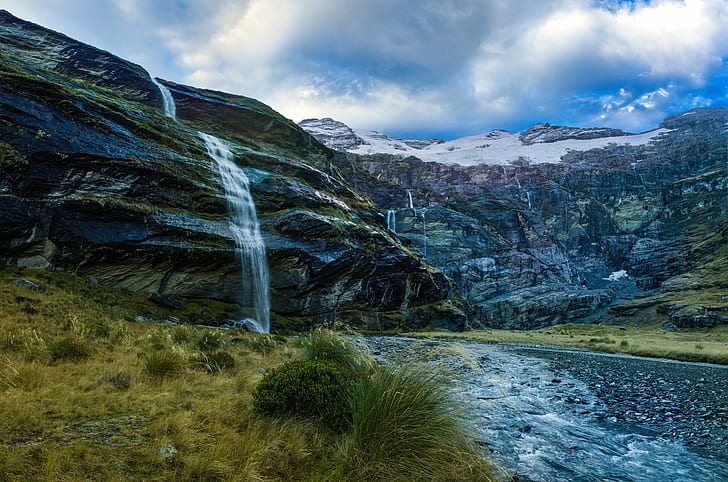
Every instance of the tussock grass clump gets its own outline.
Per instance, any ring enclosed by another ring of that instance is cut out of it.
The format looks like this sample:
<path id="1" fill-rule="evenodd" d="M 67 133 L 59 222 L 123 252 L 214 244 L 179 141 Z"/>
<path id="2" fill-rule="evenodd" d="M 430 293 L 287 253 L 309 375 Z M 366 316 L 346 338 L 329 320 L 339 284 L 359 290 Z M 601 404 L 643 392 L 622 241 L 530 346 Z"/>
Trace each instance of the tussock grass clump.
<path id="1" fill-rule="evenodd" d="M 351 400 L 354 428 L 352 445 L 354 458 L 358 458 L 361 469 L 367 473 L 365 477 L 377 480 L 491 480 L 492 472 L 478 453 L 467 425 L 461 416 L 464 406 L 453 398 L 452 392 L 442 365 L 413 361 L 408 361 L 380 368 L 370 379 L 364 381 L 353 393 Z"/>
<path id="2" fill-rule="evenodd" d="M 156 378 L 173 377 L 179 375 L 183 371 L 184 363 L 180 355 L 174 351 L 168 350 L 159 350 L 144 355 L 143 360 L 143 373 Z"/>
<path id="3" fill-rule="evenodd" d="M 118 390 L 124 391 L 129 389 L 131 385 L 131 375 L 122 371 L 116 371 L 118 372 L 106 373 L 101 376 L 98 381 L 98 385 L 108 384 L 112 386 Z"/>
<path id="4" fill-rule="evenodd" d="M 246 341 L 246 345 L 252 350 L 257 353 L 264 354 L 268 354 L 287 343 L 286 338 L 279 335 L 263 334 L 252 334 Z"/>
<path id="5" fill-rule="evenodd" d="M 348 397 L 355 384 L 354 375 L 344 367 L 329 361 L 317 360 L 289 362 L 272 371 L 259 382 L 253 394 L 253 405 L 256 411 L 271 415 L 295 416 L 320 420 L 325 425 L 336 430 L 342 430 L 350 425 L 352 417 Z"/>
<path id="6" fill-rule="evenodd" d="M 87 323 L 83 328 L 83 334 L 90 338 L 95 338 L 108 337 L 112 331 L 106 325 L 99 323 Z"/>
<path id="7" fill-rule="evenodd" d="M 197 367 L 206 371 L 209 373 L 218 373 L 222 371 L 227 371 L 235 369 L 236 363 L 235 358 L 229 353 L 223 350 L 218 350 L 214 352 L 208 353 L 202 352 L 198 354 L 195 360 Z"/>
<path id="8" fill-rule="evenodd" d="M 314 330 L 306 337 L 302 339 L 301 344 L 303 351 L 302 358 L 308 360 L 328 360 L 336 362 L 348 367 L 355 371 L 369 373 L 375 369 L 376 363 L 370 353 L 368 346 L 345 337 L 333 331 L 319 328 Z"/>
<path id="9" fill-rule="evenodd" d="M 204 352 L 209 352 L 223 348 L 224 348 L 227 342 L 224 334 L 221 330 L 203 329 L 193 337 L 190 345 L 191 349 Z"/>
<path id="10" fill-rule="evenodd" d="M 92 355 L 92 350 L 85 342 L 74 337 L 65 337 L 51 344 L 49 348 L 49 352 L 52 360 L 57 360 L 76 361 L 88 358 Z"/>

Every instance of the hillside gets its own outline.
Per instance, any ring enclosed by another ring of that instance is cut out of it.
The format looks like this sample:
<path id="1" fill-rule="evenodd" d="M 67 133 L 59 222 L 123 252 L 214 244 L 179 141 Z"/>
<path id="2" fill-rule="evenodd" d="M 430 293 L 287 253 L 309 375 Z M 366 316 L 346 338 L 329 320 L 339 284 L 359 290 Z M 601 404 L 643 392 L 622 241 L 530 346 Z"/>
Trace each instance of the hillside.
<path id="1" fill-rule="evenodd" d="M 39 26 L 21 20 L 0 11 L 0 83 L 0 217 L 0 258 L 4 265 L 61 271 L 93 279 L 104 286 L 167 295 L 179 300 L 205 298 L 239 304 L 243 281 L 228 223 L 226 201 L 215 166 L 198 132 L 206 132 L 224 140 L 249 178 L 261 225 L 270 269 L 273 330 L 301 330 L 320 323 L 348 324 L 370 330 L 431 326 L 462 327 L 462 315 L 455 309 L 440 313 L 437 307 L 450 295 L 450 284 L 440 272 L 424 265 L 416 254 L 386 233 L 376 206 L 365 196 L 353 190 L 331 164 L 338 156 L 293 123 L 255 99 L 165 82 L 176 105 L 176 121 L 164 116 L 161 91 L 142 67 Z M 244 305 L 233 317 L 242 318 L 249 310 Z M 219 319 L 204 319 L 208 323 L 224 323 Z"/>

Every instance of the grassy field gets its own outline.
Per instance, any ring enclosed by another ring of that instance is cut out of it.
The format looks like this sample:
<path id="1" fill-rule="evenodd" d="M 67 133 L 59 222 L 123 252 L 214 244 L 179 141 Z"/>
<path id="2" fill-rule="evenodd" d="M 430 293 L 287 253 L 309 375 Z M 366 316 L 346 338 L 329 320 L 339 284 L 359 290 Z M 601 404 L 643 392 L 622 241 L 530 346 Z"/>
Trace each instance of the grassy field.
<path id="1" fill-rule="evenodd" d="M 194 317 L 228 309 L 225 305 L 186 303 L 182 310 L 174 311 L 152 304 L 145 295 L 110 290 L 70 275 L 27 270 L 0 270 L 0 480 L 242 480 L 390 480 L 387 463 L 369 453 L 372 437 L 393 438 L 385 433 L 366 434 L 362 427 L 335 432 L 314 419 L 266 416 L 254 410 L 253 394 L 258 383 L 267 373 L 292 360 L 332 355 L 335 336 L 313 347 L 299 340 L 276 336 L 133 321 L 141 313 L 153 311 L 159 316 Z M 417 465 L 398 460 L 414 473 L 420 465 L 436 471 L 420 477 L 440 481 L 451 468 L 467 475 L 466 480 L 490 480 L 490 468 L 474 445 L 460 444 L 436 453 L 422 445 L 422 450 L 406 453 Z M 365 387 L 377 386 L 373 373 L 384 373 L 365 359 L 358 359 L 365 369 Z M 21 276 L 41 286 L 39 290 L 12 284 Z M 358 394 L 358 404 L 366 408 L 366 395 Z M 425 414 L 419 425 L 430 426 Z M 370 418 L 360 408 L 357 417 Z M 434 410 L 429 416 L 447 418 Z M 435 407 L 448 411 L 447 404 Z"/>
<path id="2" fill-rule="evenodd" d="M 709 330 L 672 332 L 655 329 L 579 324 L 564 324 L 536 331 L 478 330 L 459 333 L 445 332 L 429 332 L 405 333 L 401 335 L 422 338 L 441 338 L 477 341 L 492 343 L 533 343 L 578 348 L 611 353 L 624 353 L 641 356 L 667 358 L 686 361 L 695 361 L 722 364 L 728 364 L 728 327 L 724 326 Z"/>

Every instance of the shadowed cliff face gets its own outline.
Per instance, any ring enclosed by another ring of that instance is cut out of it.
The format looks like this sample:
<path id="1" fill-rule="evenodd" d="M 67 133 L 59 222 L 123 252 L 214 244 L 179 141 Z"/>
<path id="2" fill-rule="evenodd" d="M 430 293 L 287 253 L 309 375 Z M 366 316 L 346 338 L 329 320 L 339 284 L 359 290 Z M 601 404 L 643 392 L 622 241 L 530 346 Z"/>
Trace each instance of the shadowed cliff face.
<path id="1" fill-rule="evenodd" d="M 633 321 L 683 327 L 711 326 L 728 321 L 725 277 L 711 269 L 724 261 L 726 218 L 726 126 L 728 111 L 710 107 L 668 117 L 659 127 L 670 130 L 643 146 L 612 145 L 583 152 L 570 151 L 560 163 L 530 165 L 523 160 L 507 165 L 460 166 L 385 155 L 349 156 L 353 181 L 384 210 L 396 210 L 396 235 L 410 243 L 455 283 L 459 293 L 472 303 L 474 324 L 486 327 L 531 328 L 572 321 Z M 355 173 L 361 168 L 379 179 L 379 184 Z M 409 209 L 410 194 L 415 209 Z"/>
<path id="2" fill-rule="evenodd" d="M 240 271 L 228 226 L 226 204 L 213 162 L 208 157 L 197 131 L 205 131 L 224 139 L 251 181 L 267 248 L 272 280 L 273 329 L 306 328 L 318 322 L 346 322 L 367 330 L 434 325 L 462 328 L 463 316 L 454 306 L 441 310 L 450 293 L 450 282 L 437 270 L 425 267 L 416 255 L 384 232 L 376 206 L 352 188 L 333 166 L 338 156 L 288 120 L 254 99 L 168 83 L 177 105 L 178 122 L 163 116 L 161 95 L 143 68 L 0 11 L 0 258 L 4 264 L 65 271 L 95 278 L 104 285 L 189 297 L 204 297 L 237 302 L 241 288 Z"/>

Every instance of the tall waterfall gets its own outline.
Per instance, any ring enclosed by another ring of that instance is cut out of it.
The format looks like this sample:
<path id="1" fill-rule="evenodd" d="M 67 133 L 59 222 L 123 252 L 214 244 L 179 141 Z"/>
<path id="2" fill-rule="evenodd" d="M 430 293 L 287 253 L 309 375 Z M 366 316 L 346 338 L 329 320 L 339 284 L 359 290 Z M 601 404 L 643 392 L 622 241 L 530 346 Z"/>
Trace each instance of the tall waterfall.
<path id="1" fill-rule="evenodd" d="M 176 119 L 176 106 L 173 98 L 168 88 L 160 83 L 152 76 L 151 80 L 157 87 L 162 95 L 164 112 L 165 116 Z"/>
<path id="2" fill-rule="evenodd" d="M 413 210 L 415 209 L 414 206 L 411 190 L 407 190 L 408 200 L 408 207 Z"/>
<path id="3" fill-rule="evenodd" d="M 225 192 L 228 206 L 230 227 L 237 246 L 237 253 L 241 262 L 243 285 L 242 301 L 244 307 L 254 308 L 255 318 L 244 321 L 260 333 L 268 333 L 270 328 L 269 277 L 265 246 L 260 231 L 255 204 L 250 192 L 248 179 L 243 170 L 234 163 L 232 153 L 220 139 L 199 131 L 199 136 L 204 140 L 209 156 L 216 161 L 218 169 Z"/>
<path id="4" fill-rule="evenodd" d="M 392 209 L 388 209 L 390 210 L 387 210 L 387 230 L 395 234 L 396 234 L 396 210 Z"/>

